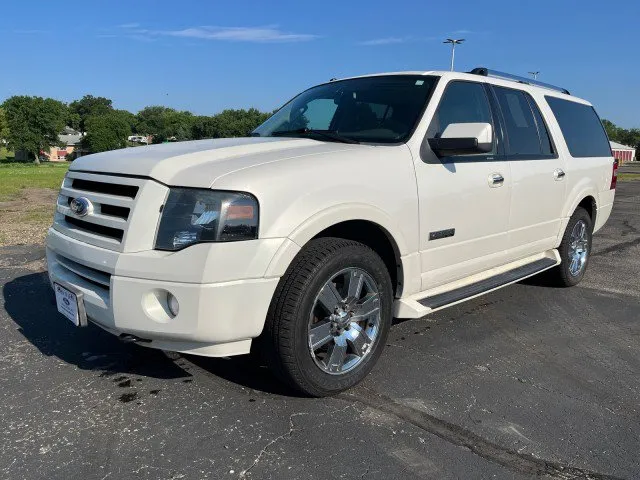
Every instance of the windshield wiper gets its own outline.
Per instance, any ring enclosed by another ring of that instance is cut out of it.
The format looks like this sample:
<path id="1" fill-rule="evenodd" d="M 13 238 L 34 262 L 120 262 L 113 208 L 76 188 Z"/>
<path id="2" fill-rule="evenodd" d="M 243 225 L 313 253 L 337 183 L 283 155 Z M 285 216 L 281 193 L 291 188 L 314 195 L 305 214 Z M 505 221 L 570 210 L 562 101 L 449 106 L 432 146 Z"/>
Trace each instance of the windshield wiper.
<path id="1" fill-rule="evenodd" d="M 302 135 L 316 135 L 335 141 L 352 144 L 359 144 L 360 142 L 351 138 L 345 137 L 341 135 L 335 130 L 324 130 L 304 128 L 300 128 L 298 129 L 272 132 L 270 136 L 279 136 Z"/>

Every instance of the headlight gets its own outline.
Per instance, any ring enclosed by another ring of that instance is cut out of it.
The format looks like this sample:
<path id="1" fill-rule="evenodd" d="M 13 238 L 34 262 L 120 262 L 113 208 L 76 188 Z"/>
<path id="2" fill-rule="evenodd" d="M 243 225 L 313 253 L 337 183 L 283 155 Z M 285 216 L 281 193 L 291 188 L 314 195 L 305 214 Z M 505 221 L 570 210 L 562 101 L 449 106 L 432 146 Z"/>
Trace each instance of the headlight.
<path id="1" fill-rule="evenodd" d="M 223 242 L 256 239 L 258 234 L 258 203 L 254 197 L 245 193 L 186 188 L 171 188 L 168 198 L 163 210 L 155 244 L 155 249 L 176 251 L 196 243 L 209 242 Z"/>

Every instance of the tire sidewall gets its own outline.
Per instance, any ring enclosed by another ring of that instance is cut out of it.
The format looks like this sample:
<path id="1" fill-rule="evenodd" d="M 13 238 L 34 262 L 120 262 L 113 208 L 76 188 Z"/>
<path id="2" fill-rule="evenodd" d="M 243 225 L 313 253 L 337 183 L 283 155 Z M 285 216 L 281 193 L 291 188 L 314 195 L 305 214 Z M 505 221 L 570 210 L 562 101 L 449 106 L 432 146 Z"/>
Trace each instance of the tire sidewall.
<path id="1" fill-rule="evenodd" d="M 371 370 L 382 352 L 391 325 L 393 296 L 390 278 L 384 263 L 375 253 L 366 247 L 351 246 L 329 257 L 311 278 L 304 288 L 296 317 L 294 337 L 294 350 L 299 370 L 299 375 L 321 395 L 331 394 L 348 388 L 363 379 Z M 367 272 L 374 280 L 378 289 L 380 301 L 380 320 L 379 331 L 370 352 L 360 364 L 352 370 L 342 375 L 332 375 L 322 371 L 313 359 L 308 344 L 308 323 L 315 300 L 321 288 L 339 271 L 350 267 L 358 268 Z"/>

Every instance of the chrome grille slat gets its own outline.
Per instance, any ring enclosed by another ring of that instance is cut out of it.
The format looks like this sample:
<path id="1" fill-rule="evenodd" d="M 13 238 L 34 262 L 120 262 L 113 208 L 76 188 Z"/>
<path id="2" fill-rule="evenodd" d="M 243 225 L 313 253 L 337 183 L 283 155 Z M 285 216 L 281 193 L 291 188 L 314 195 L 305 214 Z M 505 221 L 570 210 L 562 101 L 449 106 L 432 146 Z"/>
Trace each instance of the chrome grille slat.
<path id="1" fill-rule="evenodd" d="M 96 213 L 82 217 L 78 218 L 85 222 L 91 223 L 121 230 L 124 232 L 127 225 L 127 221 L 121 218 L 103 215 L 99 213 Z M 58 204 L 56 210 L 64 215 L 73 217 L 74 215 L 71 209 L 67 206 Z"/>
<path id="2" fill-rule="evenodd" d="M 60 191 L 60 195 L 64 196 L 68 198 L 85 197 L 95 204 L 105 204 L 129 208 L 133 205 L 134 201 L 133 199 L 126 197 L 122 197 L 106 194 L 102 194 L 72 189 L 72 188 L 63 186 Z"/>
<path id="3" fill-rule="evenodd" d="M 56 262 L 63 267 L 79 276 L 91 282 L 105 286 L 106 288 L 110 288 L 110 281 L 111 275 L 105 272 L 100 271 L 83 265 L 63 256 L 56 254 Z"/>

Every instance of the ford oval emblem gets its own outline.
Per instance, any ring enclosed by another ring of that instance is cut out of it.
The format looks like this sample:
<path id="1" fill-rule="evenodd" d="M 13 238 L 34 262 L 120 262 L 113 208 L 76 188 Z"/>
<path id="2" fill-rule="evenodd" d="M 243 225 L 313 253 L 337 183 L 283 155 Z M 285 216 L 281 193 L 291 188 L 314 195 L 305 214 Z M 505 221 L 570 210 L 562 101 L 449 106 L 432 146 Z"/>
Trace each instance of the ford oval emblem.
<path id="1" fill-rule="evenodd" d="M 83 197 L 79 197 L 73 199 L 69 205 L 72 212 L 76 215 L 82 217 L 92 212 L 93 206 L 91 202 L 87 198 Z"/>

